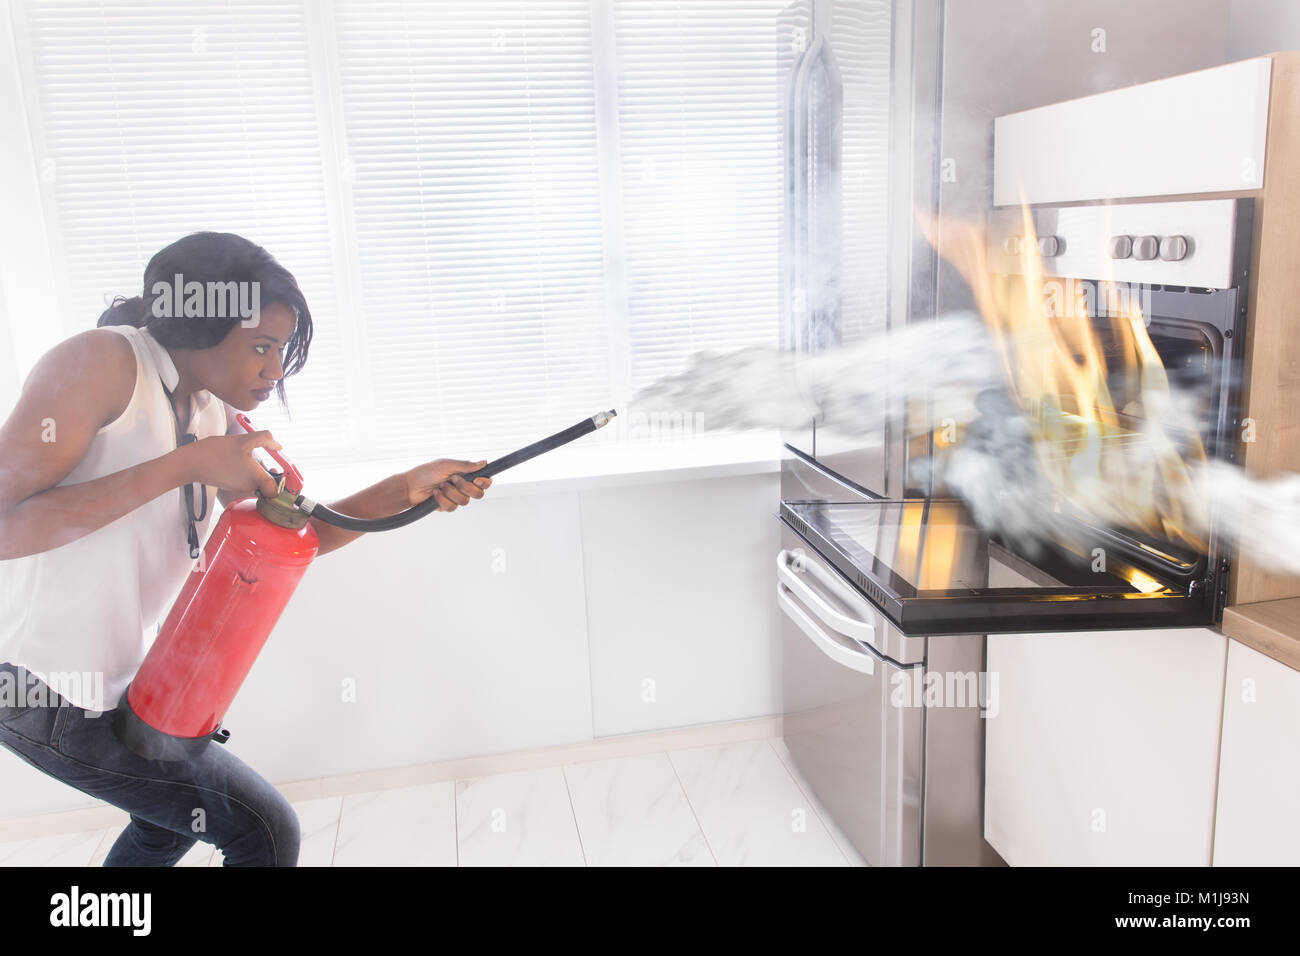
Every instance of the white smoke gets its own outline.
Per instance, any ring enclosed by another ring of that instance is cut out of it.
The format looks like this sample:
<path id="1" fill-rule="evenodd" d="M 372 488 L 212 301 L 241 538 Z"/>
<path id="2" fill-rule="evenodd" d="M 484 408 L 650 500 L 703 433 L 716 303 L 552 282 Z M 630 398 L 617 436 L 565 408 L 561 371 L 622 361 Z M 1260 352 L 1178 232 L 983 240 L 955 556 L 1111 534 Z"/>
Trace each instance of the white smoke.
<path id="1" fill-rule="evenodd" d="M 975 313 L 959 313 L 885 333 L 842 347 L 801 356 L 777 348 L 751 347 L 728 353 L 697 352 L 684 372 L 663 378 L 632 397 L 632 408 L 697 412 L 704 428 L 798 429 L 813 419 L 867 445 L 881 443 L 887 425 L 916 436 L 947 424 L 966 426 L 960 444 L 939 451 L 932 462 L 911 463 L 933 466 L 935 479 L 964 501 L 979 526 L 1032 555 L 1044 542 L 1065 533 L 1069 523 L 1058 506 L 1060 495 L 1040 466 L 1030 424 L 1006 390 L 998 345 Z M 1255 562 L 1300 574 L 1300 476 L 1290 475 L 1267 481 L 1250 478 L 1230 463 L 1189 464 L 1190 481 L 1163 490 L 1191 533 L 1208 538 L 1212 528 Z M 1077 516 L 1095 526 L 1124 527 L 1123 496 L 1115 494 L 1114 482 L 1154 472 L 1171 447 L 1171 435 L 1193 433 L 1194 397 L 1171 386 L 1167 403 L 1142 410 L 1146 426 L 1111 450 L 1108 470 L 1081 467 L 1070 501 Z"/>
<path id="2" fill-rule="evenodd" d="M 1240 551 L 1256 563 L 1292 574 L 1300 574 L 1300 475 L 1290 474 L 1264 480 L 1248 477 L 1240 468 L 1225 462 L 1213 461 L 1206 465 L 1211 504 L 1220 531 L 1236 544 Z"/>
<path id="3" fill-rule="evenodd" d="M 963 423 L 975 416 L 974 395 L 1001 382 L 996 349 L 981 320 L 973 313 L 961 313 L 867 338 L 854 344 L 800 356 L 784 350 L 756 345 L 725 354 L 696 352 L 685 371 L 659 380 L 632 397 L 631 408 L 701 411 L 707 429 L 737 428 L 794 429 L 804 426 L 814 417 L 848 435 L 866 439 L 879 438 L 887 421 L 902 425 L 909 398 L 927 397 L 933 415 Z M 931 427 L 923 421 L 912 422 L 919 434 Z"/>

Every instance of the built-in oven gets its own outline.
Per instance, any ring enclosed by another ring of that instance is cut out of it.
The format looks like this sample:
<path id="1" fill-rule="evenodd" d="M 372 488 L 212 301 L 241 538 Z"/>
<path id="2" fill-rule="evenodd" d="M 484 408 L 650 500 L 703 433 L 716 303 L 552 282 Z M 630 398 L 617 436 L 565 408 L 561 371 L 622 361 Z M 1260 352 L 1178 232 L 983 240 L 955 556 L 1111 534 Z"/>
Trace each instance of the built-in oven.
<path id="1" fill-rule="evenodd" d="M 867 491 L 848 474 L 828 488 L 817 476 L 834 467 L 790 446 L 779 517 L 848 578 L 905 634 L 931 635 L 1209 625 L 1221 618 L 1230 567 L 1227 548 L 1215 530 L 1182 532 L 1166 521 L 1158 527 L 1099 521 L 1085 510 L 1073 510 L 1067 494 L 1052 497 L 1051 535 L 1009 538 L 976 517 L 962 500 L 933 479 L 928 496 L 845 500 L 844 487 Z M 1191 275 L 1200 285 L 1131 282 L 1106 286 L 1094 278 L 1073 276 L 1067 293 L 1091 303 L 1093 333 L 1114 415 L 1109 430 L 1095 428 L 1089 439 L 1116 447 L 1146 439 L 1150 426 L 1138 400 L 1129 398 L 1138 377 L 1125 363 L 1127 309 L 1140 308 L 1154 366 L 1144 374 L 1160 374 L 1185 408 L 1169 437 L 1205 461 L 1235 461 L 1239 425 L 1240 364 L 1238 344 L 1244 337 L 1244 286 L 1250 234 L 1251 199 L 1211 201 L 1220 233 L 1184 235 L 1207 211 L 1186 203 L 1146 207 L 1142 231 L 1180 235 L 1180 247 L 1210 254 L 1217 246 L 1231 253 L 1222 272 Z M 1111 248 L 1049 209 L 1036 212 L 1048 230 L 1037 245 L 1055 252 L 1076 245 Z M 1065 399 L 1023 412 L 1044 419 L 1075 420 L 1081 412 Z M 1061 447 L 1020 448 L 1025 455 L 1100 454 L 1071 438 L 1057 439 Z M 989 244 L 1012 250 L 1024 227 L 1012 216 L 1001 230 L 995 222 Z M 1158 260 L 1127 272 L 1162 279 L 1170 261 Z M 1086 277 L 1114 268 L 1108 260 L 1075 267 Z M 1073 220 L 1102 220 L 1105 211 L 1096 206 L 1086 215 L 1074 210 Z M 989 576 L 999 566 L 1018 570 L 1014 582 Z M 945 453 L 923 445 L 938 467 Z M 999 494 L 1025 495 L 1028 489 L 1002 488 Z M 1049 420 L 1043 434 L 1057 434 Z M 978 418 L 965 431 L 978 433 Z"/>

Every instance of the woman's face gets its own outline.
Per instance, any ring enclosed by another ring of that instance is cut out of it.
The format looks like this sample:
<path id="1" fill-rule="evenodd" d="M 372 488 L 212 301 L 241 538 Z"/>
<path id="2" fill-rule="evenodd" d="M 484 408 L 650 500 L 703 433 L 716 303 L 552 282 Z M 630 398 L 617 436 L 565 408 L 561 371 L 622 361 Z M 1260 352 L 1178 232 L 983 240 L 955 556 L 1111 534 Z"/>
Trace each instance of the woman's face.
<path id="1" fill-rule="evenodd" d="M 272 303 L 262 308 L 254 323 L 247 328 L 241 323 L 233 328 L 218 346 L 192 352 L 203 386 L 233 407 L 242 411 L 251 411 L 267 400 L 284 373 L 282 361 L 287 344 L 296 327 L 296 318 L 293 308 L 282 303 Z"/>

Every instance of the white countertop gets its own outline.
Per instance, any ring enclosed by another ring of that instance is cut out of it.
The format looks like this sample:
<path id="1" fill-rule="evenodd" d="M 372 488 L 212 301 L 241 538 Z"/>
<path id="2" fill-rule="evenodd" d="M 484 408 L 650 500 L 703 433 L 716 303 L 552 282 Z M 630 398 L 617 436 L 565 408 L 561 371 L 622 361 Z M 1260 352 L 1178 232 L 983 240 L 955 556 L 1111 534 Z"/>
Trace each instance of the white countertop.
<path id="1" fill-rule="evenodd" d="M 780 433 L 756 430 L 736 433 L 722 433 L 694 439 L 633 442 L 618 446 L 577 444 L 553 450 L 495 476 L 489 495 L 496 497 L 703 479 L 780 471 Z M 412 458 L 330 467 L 303 467 L 307 495 L 326 504 L 350 495 L 394 474 L 422 463 L 423 459 Z"/>

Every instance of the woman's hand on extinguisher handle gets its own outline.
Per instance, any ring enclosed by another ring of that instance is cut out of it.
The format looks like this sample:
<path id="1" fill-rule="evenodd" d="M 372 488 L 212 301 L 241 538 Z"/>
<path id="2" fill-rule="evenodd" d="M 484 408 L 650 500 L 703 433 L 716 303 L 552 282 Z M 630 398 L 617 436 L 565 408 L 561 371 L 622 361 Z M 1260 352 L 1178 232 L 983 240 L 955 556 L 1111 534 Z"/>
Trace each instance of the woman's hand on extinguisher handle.
<path id="1" fill-rule="evenodd" d="M 491 486 L 492 478 L 480 477 L 471 482 L 461 476 L 487 465 L 487 460 L 471 461 L 448 459 L 438 459 L 413 468 L 402 474 L 406 484 L 409 506 L 413 507 L 433 496 L 437 502 L 439 511 L 454 511 L 457 507 L 467 505 L 471 498 L 482 498 L 485 490 Z"/>
<path id="2" fill-rule="evenodd" d="M 278 450 L 282 447 L 266 430 L 245 434 L 206 437 L 182 446 L 177 453 L 183 456 L 183 471 L 185 483 L 200 483 L 217 487 L 241 495 L 261 494 L 266 497 L 274 497 L 278 490 L 278 482 L 254 459 L 253 452 L 257 447 Z"/>

